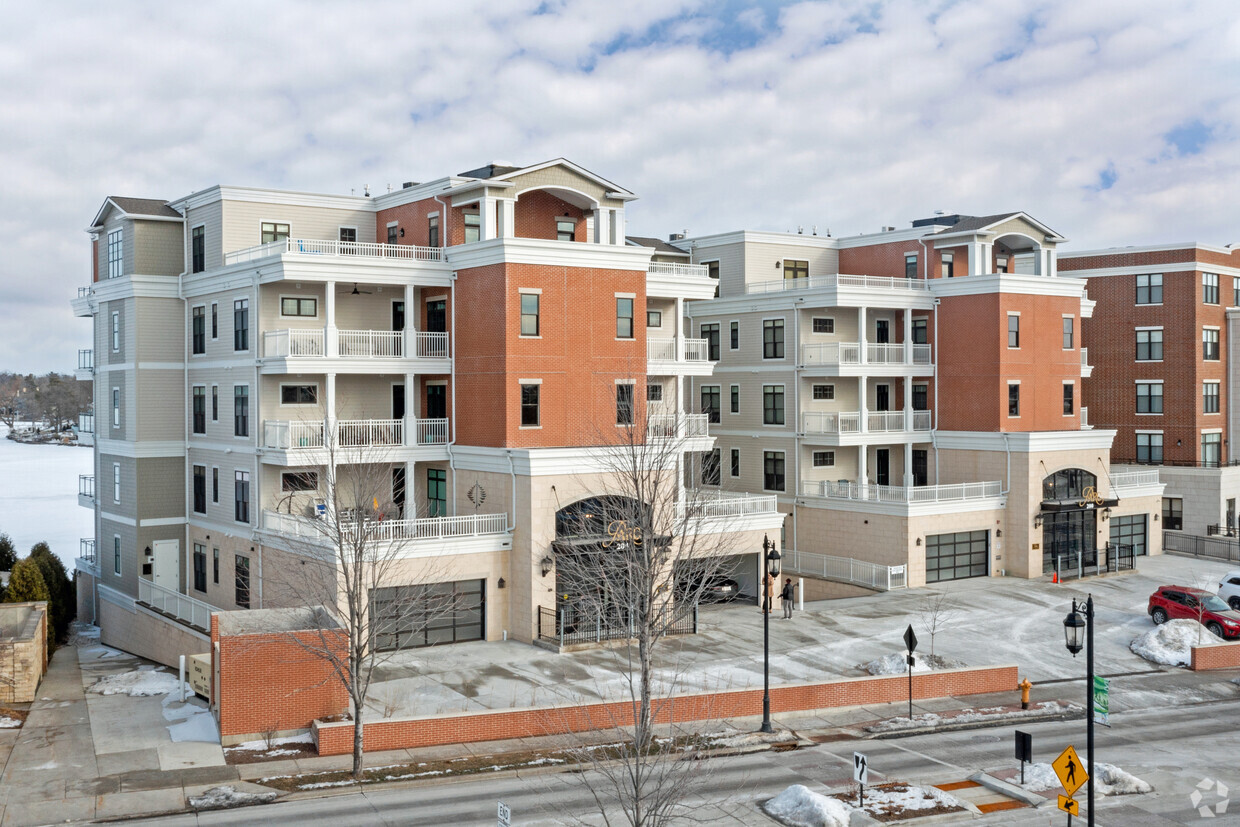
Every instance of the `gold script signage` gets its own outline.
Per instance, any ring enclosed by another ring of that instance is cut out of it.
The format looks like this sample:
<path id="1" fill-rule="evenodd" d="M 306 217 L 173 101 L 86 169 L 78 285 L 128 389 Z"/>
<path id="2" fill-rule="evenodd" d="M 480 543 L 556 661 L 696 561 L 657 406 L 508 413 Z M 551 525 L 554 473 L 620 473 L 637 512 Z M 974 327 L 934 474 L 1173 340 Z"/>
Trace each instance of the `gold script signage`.
<path id="1" fill-rule="evenodd" d="M 642 541 L 642 535 L 640 527 L 630 527 L 625 520 L 614 520 L 607 527 L 608 540 L 602 543 L 603 547 L 611 547 L 614 543 L 627 542 L 640 546 Z"/>
<path id="2" fill-rule="evenodd" d="M 1083 499 L 1078 502 L 1078 506 L 1083 508 L 1091 504 L 1096 506 L 1103 504 L 1103 499 L 1094 486 L 1087 486 L 1083 492 Z"/>

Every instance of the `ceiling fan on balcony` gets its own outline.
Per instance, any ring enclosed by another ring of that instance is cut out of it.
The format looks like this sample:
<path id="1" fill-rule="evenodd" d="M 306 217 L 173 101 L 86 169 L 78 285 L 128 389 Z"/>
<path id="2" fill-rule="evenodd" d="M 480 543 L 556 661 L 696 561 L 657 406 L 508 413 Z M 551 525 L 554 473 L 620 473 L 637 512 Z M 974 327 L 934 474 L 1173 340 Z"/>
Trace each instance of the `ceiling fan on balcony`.
<path id="1" fill-rule="evenodd" d="M 368 295 L 371 294 L 371 291 L 362 291 L 358 289 L 357 283 L 355 283 L 351 291 L 337 291 L 342 295 L 357 295 L 364 294 Z"/>

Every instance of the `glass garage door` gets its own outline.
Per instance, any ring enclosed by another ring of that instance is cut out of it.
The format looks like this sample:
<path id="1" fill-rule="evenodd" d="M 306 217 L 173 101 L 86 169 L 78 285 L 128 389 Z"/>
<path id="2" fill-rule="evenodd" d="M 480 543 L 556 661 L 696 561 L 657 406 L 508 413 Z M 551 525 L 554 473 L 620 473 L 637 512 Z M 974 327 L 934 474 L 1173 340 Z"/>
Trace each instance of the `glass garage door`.
<path id="1" fill-rule="evenodd" d="M 926 583 L 988 575 L 989 531 L 979 531 L 927 536 L 926 541 Z"/>
<path id="2" fill-rule="evenodd" d="M 1110 540 L 1113 545 L 1119 544 L 1132 546 L 1134 555 L 1138 556 L 1147 555 L 1147 533 L 1146 514 L 1112 517 L 1110 521 Z"/>
<path id="3" fill-rule="evenodd" d="M 376 647 L 380 650 L 423 647 L 484 639 L 485 630 L 485 580 L 468 580 L 453 582 L 373 589 L 371 593 L 371 611 L 376 633 Z"/>

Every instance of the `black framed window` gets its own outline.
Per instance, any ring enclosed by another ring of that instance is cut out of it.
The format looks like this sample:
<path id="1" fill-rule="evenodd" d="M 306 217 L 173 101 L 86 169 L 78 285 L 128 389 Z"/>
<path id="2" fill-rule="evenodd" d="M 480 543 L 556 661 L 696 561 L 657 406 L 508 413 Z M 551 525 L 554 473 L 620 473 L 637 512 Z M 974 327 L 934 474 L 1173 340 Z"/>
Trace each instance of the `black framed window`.
<path id="1" fill-rule="evenodd" d="M 561 217 L 556 219 L 556 236 L 557 240 L 571 242 L 575 240 L 576 228 L 576 221 L 570 217 Z"/>
<path id="2" fill-rule="evenodd" d="M 261 243 L 266 244 L 281 240 L 287 239 L 290 234 L 290 227 L 288 223 L 266 222 L 261 223 Z"/>
<path id="3" fill-rule="evenodd" d="M 812 320 L 812 332 L 818 334 L 834 334 L 834 319 L 830 317 L 814 317 Z"/>
<path id="4" fill-rule="evenodd" d="M 740 410 L 740 387 L 737 383 L 730 385 L 730 413 L 735 414 L 739 414 Z"/>
<path id="5" fill-rule="evenodd" d="M 732 321 L 729 328 L 730 332 L 730 350 L 738 350 L 740 346 L 739 335 L 739 321 Z"/>
<path id="6" fill-rule="evenodd" d="M 630 383 L 621 383 L 616 385 L 616 425 L 632 425 L 634 421 L 634 385 Z"/>
<path id="7" fill-rule="evenodd" d="M 720 296 L 720 264 L 718 260 L 714 261 L 704 262 L 707 268 L 708 277 L 712 279 L 716 282 L 714 297 L 717 298 Z"/>
<path id="8" fill-rule="evenodd" d="M 763 321 L 763 358 L 770 359 L 784 359 L 784 319 L 768 319 Z"/>
<path id="9" fill-rule="evenodd" d="M 1183 502 L 1182 498 L 1176 498 L 1164 497 L 1162 503 L 1162 509 L 1164 529 L 1169 530 L 1182 530 L 1183 520 Z"/>
<path id="10" fill-rule="evenodd" d="M 1161 361 L 1163 357 L 1163 329 L 1155 329 L 1137 330 L 1135 334 L 1136 338 L 1136 361 Z"/>
<path id="11" fill-rule="evenodd" d="M 521 426 L 540 426 L 540 384 L 521 384 Z"/>
<path id="12" fill-rule="evenodd" d="M 1161 414 L 1163 410 L 1163 385 L 1159 383 L 1140 382 L 1136 384 L 1136 413 Z"/>
<path id="13" fill-rule="evenodd" d="M 249 402 L 248 386 L 235 386 L 234 391 L 234 435 L 240 437 L 248 436 Z"/>
<path id="14" fill-rule="evenodd" d="M 701 481 L 703 485 L 718 486 L 721 482 L 720 455 L 720 449 L 716 448 L 711 451 L 705 452 L 701 455 Z"/>
<path id="15" fill-rule="evenodd" d="M 219 471 L 218 467 L 212 467 L 212 502 L 218 504 L 219 500 Z"/>
<path id="16" fill-rule="evenodd" d="M 1219 359 L 1219 329 L 1203 329 L 1203 359 L 1215 361 Z"/>
<path id="17" fill-rule="evenodd" d="M 220 570 L 220 552 L 219 548 L 213 548 L 213 557 L 212 561 L 213 577 L 213 583 L 217 585 L 219 584 Z"/>
<path id="18" fill-rule="evenodd" d="M 1137 432 L 1135 436 L 1136 452 L 1136 459 L 1138 463 L 1159 464 L 1163 461 L 1163 454 L 1164 438 L 1162 433 L 1143 433 Z"/>
<path id="19" fill-rule="evenodd" d="M 123 231 L 118 229 L 107 233 L 107 248 L 108 278 L 116 278 L 123 275 Z"/>
<path id="20" fill-rule="evenodd" d="M 716 424 L 720 423 L 720 409 L 721 405 L 720 394 L 720 386 L 714 385 L 703 385 L 700 390 L 701 398 L 701 412 L 707 415 L 709 424 Z"/>
<path id="21" fill-rule="evenodd" d="M 812 451 L 812 467 L 833 467 L 835 464 L 835 456 L 834 451 Z"/>
<path id="22" fill-rule="evenodd" d="M 655 383 L 649 383 L 647 386 L 647 402 L 661 402 L 663 399 L 663 386 Z"/>
<path id="23" fill-rule="evenodd" d="M 918 260 L 917 254 L 905 254 L 905 263 L 904 272 L 905 278 L 916 278 L 918 274 L 917 270 Z"/>
<path id="24" fill-rule="evenodd" d="M 317 317 L 317 299 L 313 298 L 289 297 L 282 297 L 281 302 L 281 315 L 288 317 Z"/>
<path id="25" fill-rule="evenodd" d="M 1135 276 L 1135 304 L 1163 304 L 1163 274 L 1143 274 Z"/>
<path id="26" fill-rule="evenodd" d="M 192 389 L 192 431 L 195 434 L 206 434 L 206 390 L 205 386 L 194 386 Z"/>
<path id="27" fill-rule="evenodd" d="M 1008 335 L 1007 347 L 1011 348 L 1020 348 L 1020 315 L 1009 314 L 1007 318 L 1008 323 L 1007 327 Z"/>
<path id="28" fill-rule="evenodd" d="M 236 471 L 234 489 L 234 518 L 236 522 L 248 523 L 250 519 L 250 471 Z"/>
<path id="29" fill-rule="evenodd" d="M 772 491 L 785 491 L 785 453 L 778 451 L 764 451 L 763 458 L 764 489 Z"/>
<path id="30" fill-rule="evenodd" d="M 312 405 L 317 404 L 317 385 L 280 385 L 281 405 Z"/>
<path id="31" fill-rule="evenodd" d="M 281 490 L 285 492 L 295 492 L 316 491 L 318 487 L 318 471 L 293 471 L 281 473 Z"/>
<path id="32" fill-rule="evenodd" d="M 1201 456 L 1202 464 L 1207 467 L 1219 467 L 1221 459 L 1221 433 L 1210 433 L 1202 434 L 1201 439 Z"/>
<path id="33" fill-rule="evenodd" d="M 928 386 L 924 384 L 913 384 L 912 407 L 914 411 L 923 411 L 928 410 Z"/>
<path id="34" fill-rule="evenodd" d="M 1008 415 L 1011 417 L 1016 417 L 1020 415 L 1020 384 L 1013 383 L 1008 385 Z"/>
<path id="35" fill-rule="evenodd" d="M 1063 386 L 1063 415 L 1071 415 L 1075 412 L 1074 401 L 1074 383 L 1065 383 Z"/>
<path id="36" fill-rule="evenodd" d="M 398 240 L 399 229 L 397 225 L 391 225 L 386 227 L 386 243 L 390 245 L 395 245 L 399 243 Z"/>
<path id="37" fill-rule="evenodd" d="M 662 328 L 662 311 L 647 309 L 647 328 Z"/>
<path id="38" fill-rule="evenodd" d="M 720 358 L 720 326 L 718 323 L 700 324 L 700 336 L 707 341 L 707 357 L 709 361 L 718 361 Z"/>
<path id="39" fill-rule="evenodd" d="M 533 293 L 520 293 L 520 336 L 540 336 L 540 295 Z"/>
<path id="40" fill-rule="evenodd" d="M 194 465 L 192 469 L 193 491 L 193 512 L 201 514 L 205 514 L 207 510 L 207 498 L 206 467 L 201 465 Z"/>
<path id="41" fill-rule="evenodd" d="M 1203 298 L 1203 302 L 1207 304 L 1219 304 L 1219 278 L 1217 274 L 1209 273 L 1202 273 Z"/>
<path id="42" fill-rule="evenodd" d="M 730 451 L 730 475 L 735 478 L 740 476 L 740 453 L 739 449 L 733 448 Z"/>
<path id="43" fill-rule="evenodd" d="M 812 398 L 815 400 L 833 400 L 835 397 L 835 386 L 830 384 L 814 384 L 812 387 Z"/>
<path id="44" fill-rule="evenodd" d="M 250 561 L 248 556 L 235 555 L 235 586 L 234 593 L 236 605 L 240 608 L 246 609 L 250 608 Z"/>
<path id="45" fill-rule="evenodd" d="M 219 336 L 219 323 L 218 302 L 212 302 L 211 307 L 211 337 L 213 341 L 218 340 Z"/>
<path id="46" fill-rule="evenodd" d="M 1203 413 L 1219 413 L 1220 409 L 1220 382 L 1203 382 Z"/>
<path id="47" fill-rule="evenodd" d="M 440 224 L 438 215 L 433 215 L 428 217 L 428 246 L 433 247 L 440 247 Z"/>
<path id="48" fill-rule="evenodd" d="M 784 279 L 800 279 L 809 277 L 809 264 L 808 260 L 794 260 L 786 259 L 783 264 Z"/>
<path id="49" fill-rule="evenodd" d="M 193 355 L 200 355 L 205 354 L 206 326 L 205 307 L 200 306 L 191 308 L 191 351 Z"/>
<path id="50" fill-rule="evenodd" d="M 234 351 L 245 351 L 249 349 L 249 304 L 248 299 L 239 299 L 234 301 Z"/>
<path id="51" fill-rule="evenodd" d="M 767 425 L 785 425 L 784 389 L 783 385 L 763 385 L 763 423 Z"/>
<path id="52" fill-rule="evenodd" d="M 1069 350 L 1074 348 L 1074 317 L 1063 317 L 1062 322 L 1062 349 Z"/>
<path id="53" fill-rule="evenodd" d="M 950 278 L 954 277 L 954 255 L 951 253 L 943 253 L 941 256 L 941 277 L 946 278 Z"/>
<path id="54" fill-rule="evenodd" d="M 191 272 L 196 273 L 205 271 L 205 227 L 199 226 L 193 228 L 191 234 Z"/>
<path id="55" fill-rule="evenodd" d="M 206 550 L 204 545 L 197 543 L 193 543 L 193 568 L 194 590 L 201 592 L 205 592 L 207 587 L 206 580 Z"/>
<path id="56" fill-rule="evenodd" d="M 634 299 L 627 297 L 616 297 L 616 337 L 622 339 L 634 339 Z"/>

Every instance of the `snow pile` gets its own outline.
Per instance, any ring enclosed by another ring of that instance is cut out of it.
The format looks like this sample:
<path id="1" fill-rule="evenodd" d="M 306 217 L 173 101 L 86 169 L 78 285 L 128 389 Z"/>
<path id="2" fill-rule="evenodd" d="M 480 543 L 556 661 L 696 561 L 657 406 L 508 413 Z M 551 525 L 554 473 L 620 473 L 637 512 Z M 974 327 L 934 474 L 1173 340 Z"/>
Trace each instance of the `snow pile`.
<path id="1" fill-rule="evenodd" d="M 1153 789 L 1150 784 L 1111 764 L 1099 762 L 1095 764 L 1094 785 L 1096 793 L 1103 796 L 1147 793 Z M 1034 763 L 1026 766 L 1024 788 L 1034 792 L 1062 789 L 1061 784 L 1052 766 L 1047 763 Z"/>
<path id="2" fill-rule="evenodd" d="M 898 731 L 951 724 L 971 723 L 1025 718 L 1061 713 L 1065 714 L 1080 710 L 1081 706 L 1057 701 L 1048 701 L 1035 704 L 1026 710 L 1010 707 L 967 708 L 958 712 L 945 715 L 926 713 L 915 715 L 912 719 L 902 716 L 889 719 L 864 727 L 867 732 L 878 733 Z"/>
<path id="3" fill-rule="evenodd" d="M 905 654 L 893 653 L 857 666 L 858 668 L 874 676 L 906 674 L 908 670 Z M 912 669 L 913 673 L 930 671 L 933 667 L 919 654 L 914 653 L 915 662 Z"/>
<path id="4" fill-rule="evenodd" d="M 1214 643 L 1219 640 L 1196 620 L 1184 618 L 1171 620 L 1134 639 L 1130 645 L 1131 651 L 1143 658 L 1154 663 L 1176 666 L 1188 666 L 1191 661 L 1191 646 Z"/>
<path id="5" fill-rule="evenodd" d="M 194 742 L 219 743 L 218 731 L 214 717 L 204 703 L 195 696 L 183 703 L 179 702 L 174 694 L 168 694 L 162 702 L 162 711 L 164 719 L 173 723 L 167 727 L 172 742 Z"/>
<path id="6" fill-rule="evenodd" d="M 180 688 L 180 682 L 176 676 L 162 671 L 156 671 L 151 667 L 145 667 L 137 670 L 106 676 L 96 681 L 88 690 L 94 694 L 109 695 L 125 694 L 135 697 L 165 695 L 178 692 Z"/>
<path id="7" fill-rule="evenodd" d="M 899 783 L 890 783 L 866 789 L 864 796 L 864 811 L 871 816 L 898 815 L 912 811 L 931 810 L 945 811 L 963 809 L 961 802 L 953 796 L 936 788 L 925 788 Z"/>
<path id="8" fill-rule="evenodd" d="M 792 785 L 763 805 L 765 812 L 782 823 L 791 827 L 848 827 L 851 808 L 839 800 L 816 793 L 802 785 Z"/>
<path id="9" fill-rule="evenodd" d="M 22 725 L 22 721 L 5 715 L 0 715 L 0 729 L 15 728 L 20 728 Z"/>
<path id="10" fill-rule="evenodd" d="M 269 803 L 277 797 L 277 792 L 252 793 L 239 791 L 234 786 L 217 786 L 204 791 L 201 795 L 188 797 L 187 802 L 190 808 L 197 810 L 210 810 Z"/>

